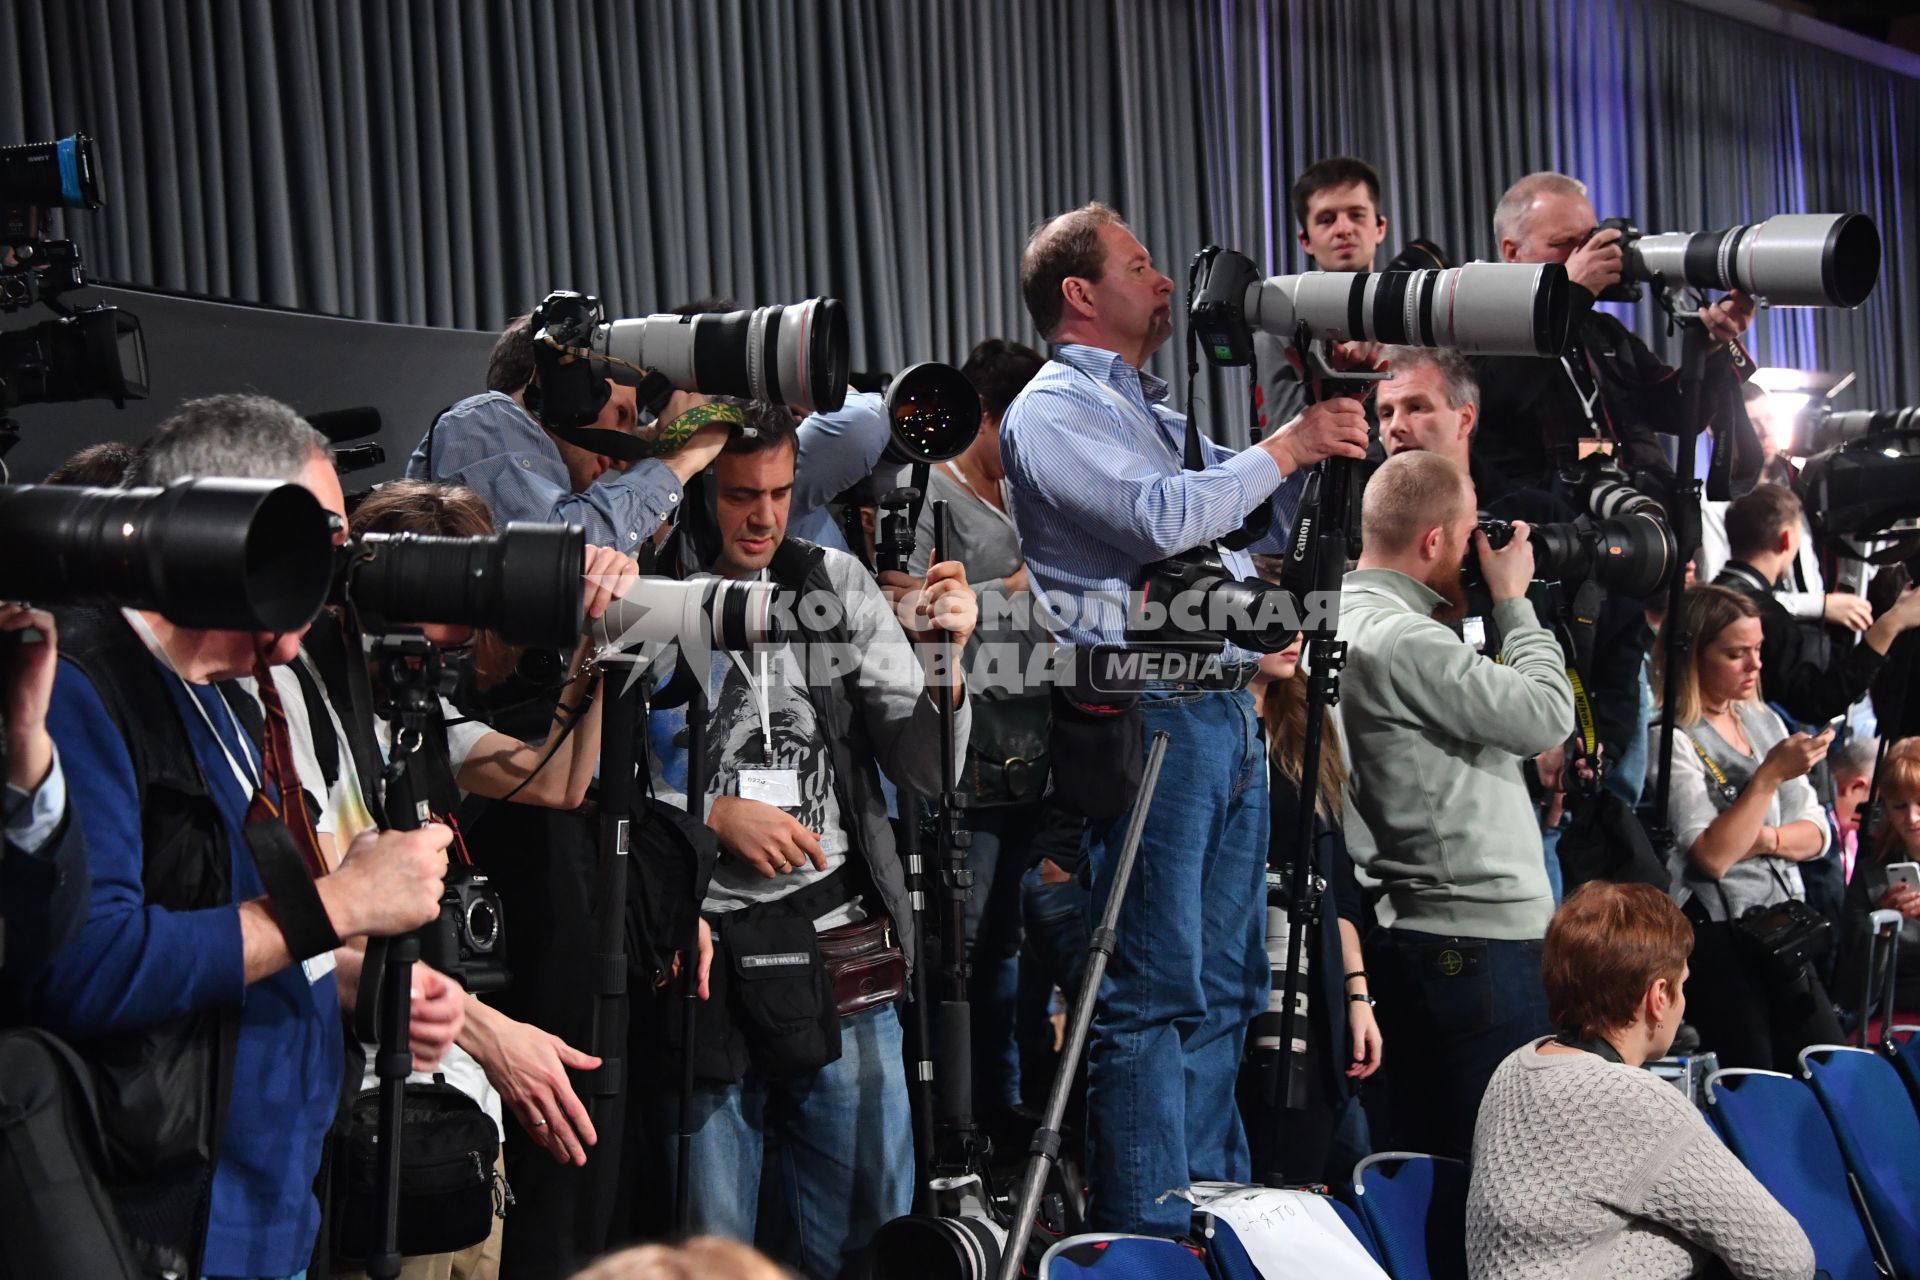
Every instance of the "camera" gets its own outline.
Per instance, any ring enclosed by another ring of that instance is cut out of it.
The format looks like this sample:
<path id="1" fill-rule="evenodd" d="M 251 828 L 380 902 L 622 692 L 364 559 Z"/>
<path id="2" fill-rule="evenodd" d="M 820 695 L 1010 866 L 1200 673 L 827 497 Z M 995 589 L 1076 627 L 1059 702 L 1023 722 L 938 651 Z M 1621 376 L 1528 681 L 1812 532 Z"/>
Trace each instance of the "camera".
<path id="1" fill-rule="evenodd" d="M 1910 433 L 1920 435 L 1920 407 L 1908 407 L 1888 410 L 1860 410 L 1840 411 L 1832 409 L 1830 401 L 1821 398 L 1811 402 L 1796 415 L 1790 440 L 1785 451 L 1797 457 L 1808 457 L 1875 436 L 1890 436 Z"/>
<path id="2" fill-rule="evenodd" d="M 93 141 L 80 133 L 60 141 L 0 147 L 0 249 L 11 251 L 12 261 L 0 263 L 0 312 L 12 313 L 42 302 L 57 313 L 56 318 L 0 335 L 0 453 L 12 442 L 14 431 L 5 411 L 21 404 L 97 399 L 112 400 L 117 407 L 148 394 L 148 370 L 138 317 L 110 306 L 70 308 L 61 297 L 87 283 L 78 247 L 71 241 L 46 239 L 41 232 L 45 213 L 53 208 L 99 209 Z"/>
<path id="3" fill-rule="evenodd" d="M 1822 536 L 1861 537 L 1882 533 L 1920 516 L 1920 454 L 1890 444 L 1886 435 L 1873 435 L 1810 457 L 1801 471 L 1799 487 L 1810 524 Z"/>
<path id="4" fill-rule="evenodd" d="M 423 929 L 421 959 L 440 971 L 456 977 L 468 992 L 478 994 L 500 990 L 510 983 L 510 973 L 504 962 L 504 921 L 502 899 L 484 874 L 465 864 L 453 863 L 447 868 L 439 916 Z"/>
<path id="5" fill-rule="evenodd" d="M 351 605 L 369 633 L 429 622 L 495 630 L 508 644 L 569 649 L 581 638 L 583 616 L 584 535 L 578 526 L 511 523 L 502 533 L 472 537 L 449 537 L 409 533 L 365 534 L 339 548 L 332 602 Z"/>
<path id="6" fill-rule="evenodd" d="M 164 488 L 104 489 L 44 485 L 0 486 L 0 544 L 8 552 L 0 564 L 0 598 L 29 600 L 45 605 L 82 604 L 131 607 L 160 613 L 178 626 L 196 629 L 285 633 L 309 624 L 327 598 L 334 560 L 330 517 L 309 491 L 297 484 L 238 479 L 182 479 Z"/>
<path id="7" fill-rule="evenodd" d="M 607 379 L 644 389 L 646 402 L 662 401 L 671 388 L 794 406 L 804 411 L 835 411 L 843 405 L 847 383 L 849 327 L 840 301 L 826 297 L 727 313 L 671 314 L 607 320 L 598 297 L 558 290 L 543 300 L 534 317 L 535 376 L 526 393 L 529 405 L 546 424 L 567 429 L 587 426 L 596 419 L 608 397 Z"/>
<path id="8" fill-rule="evenodd" d="M 982 412 L 978 392 L 960 370 L 939 362 L 922 362 L 891 378 L 884 396 L 890 434 L 882 460 L 874 475 L 854 486 L 877 507 L 874 547 L 875 568 L 905 573 L 912 557 L 919 507 L 924 498 L 924 474 L 902 475 L 903 467 L 923 468 L 961 455 L 977 436 Z"/>
<path id="9" fill-rule="evenodd" d="M 1775 306 L 1858 307 L 1870 294 L 1878 277 L 1882 245 L 1876 225 L 1866 214 L 1786 214 L 1713 232 L 1643 233 L 1626 218 L 1605 218 L 1596 229 L 1621 231 L 1622 280 L 1599 294 L 1602 301 L 1631 302 L 1641 299 L 1643 282 L 1663 291 L 1689 286 L 1699 289 L 1742 290 Z"/>
<path id="10" fill-rule="evenodd" d="M 1633 515 L 1645 515 L 1665 520 L 1666 513 L 1662 503 L 1644 492 L 1620 465 L 1607 455 L 1596 453 L 1563 470 L 1559 479 L 1573 506 L 1602 521 Z"/>
<path id="11" fill-rule="evenodd" d="M 1292 593 L 1264 581 L 1235 579 L 1226 569 L 1217 550 L 1209 545 L 1151 564 L 1144 570 L 1140 588 L 1133 596 L 1126 633 L 1128 648 L 1189 650 L 1196 653 L 1218 653 L 1229 640 L 1255 652 L 1277 652 L 1289 645 L 1302 628 L 1299 603 Z"/>
<path id="12" fill-rule="evenodd" d="M 1212 245 L 1195 259 L 1188 318 L 1211 362 L 1221 365 L 1245 365 L 1253 360 L 1252 332 L 1256 328 L 1290 341 L 1300 336 L 1331 341 L 1364 341 L 1428 347 L 1453 347 L 1470 354 L 1558 355 L 1569 337 L 1570 295 L 1565 269 L 1557 264 L 1468 264 L 1456 268 L 1368 273 L 1315 272 L 1260 279 L 1252 261 L 1239 253 Z"/>
<path id="13" fill-rule="evenodd" d="M 1643 511 L 1610 518 L 1578 517 L 1574 521 L 1533 526 L 1528 530 L 1535 557 L 1535 577 L 1564 584 L 1591 581 L 1612 592 L 1634 598 L 1650 597 L 1664 587 L 1678 567 L 1677 545 L 1667 524 L 1658 517 Z M 1512 523 L 1483 515 L 1477 524 L 1495 550 L 1507 546 L 1513 536 Z M 1477 559 L 1469 549 L 1462 577 L 1477 576 Z"/>

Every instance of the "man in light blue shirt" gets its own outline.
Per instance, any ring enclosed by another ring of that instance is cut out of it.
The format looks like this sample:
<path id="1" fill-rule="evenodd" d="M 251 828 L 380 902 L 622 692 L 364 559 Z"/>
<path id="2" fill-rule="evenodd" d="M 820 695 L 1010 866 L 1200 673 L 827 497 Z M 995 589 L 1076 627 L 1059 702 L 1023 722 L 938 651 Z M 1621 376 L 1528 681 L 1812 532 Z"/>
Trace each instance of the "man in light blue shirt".
<path id="1" fill-rule="evenodd" d="M 1172 735 L 1119 924 L 1117 946 L 1100 992 L 1089 1053 L 1090 1227 L 1177 1237 L 1190 1231 L 1190 1205 L 1161 1194 L 1200 1179 L 1249 1180 L 1252 1169 L 1233 1094 L 1246 1026 L 1265 1004 L 1269 980 L 1262 933 L 1268 822 L 1266 761 L 1251 696 L 1245 690 L 1256 656 L 1230 647 L 1226 655 L 1233 692 L 1149 683 L 1140 703 L 1138 732 Z M 1172 284 L 1114 211 L 1096 203 L 1052 219 L 1035 232 L 1022 256 L 1021 283 L 1028 310 L 1056 354 L 1006 411 L 1000 441 L 1021 544 L 1031 573 L 1060 619 L 1055 634 L 1077 646 L 1123 642 L 1127 594 L 1137 588 L 1143 566 L 1223 539 L 1264 504 L 1274 510 L 1273 530 L 1255 549 L 1283 547 L 1305 467 L 1329 456 L 1362 457 L 1368 440 L 1364 412 L 1356 401 L 1339 397 L 1314 406 L 1243 454 L 1203 441 L 1200 470 L 1183 469 L 1186 418 L 1163 405 L 1167 385 L 1142 368 L 1171 332 Z M 1126 817 L 1092 828 L 1088 862 L 1097 914 L 1109 892 Z M 1228 551 L 1224 567 L 1242 579 L 1255 576 L 1246 552 Z"/>
<path id="2" fill-rule="evenodd" d="M 675 454 L 624 464 L 561 440 L 539 423 L 526 406 L 523 394 L 534 373 L 533 320 L 529 314 L 515 319 L 500 336 L 488 360 L 488 391 L 457 403 L 438 418 L 407 461 L 406 477 L 463 484 L 485 498 L 498 529 L 513 521 L 580 524 L 590 545 L 615 547 L 632 555 L 678 508 L 685 484 L 710 464 L 727 440 L 728 428 L 717 423 L 701 429 Z M 634 389 L 609 381 L 610 395 L 593 428 L 632 432 L 638 424 Z M 700 399 L 677 391 L 661 415 L 668 422 Z"/>

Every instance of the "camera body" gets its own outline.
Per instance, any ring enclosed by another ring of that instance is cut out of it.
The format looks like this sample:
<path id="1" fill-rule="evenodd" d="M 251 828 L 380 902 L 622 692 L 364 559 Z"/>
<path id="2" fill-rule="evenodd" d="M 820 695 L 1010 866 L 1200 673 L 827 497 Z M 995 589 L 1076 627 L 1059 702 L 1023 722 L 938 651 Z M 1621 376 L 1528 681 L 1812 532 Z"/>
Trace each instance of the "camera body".
<path id="1" fill-rule="evenodd" d="M 505 989 L 511 978 L 504 959 L 504 910 L 501 897 L 484 874 L 465 864 L 450 865 L 445 880 L 439 916 L 423 930 L 421 957 L 428 965 L 457 978 L 468 992 L 478 994 Z"/>
<path id="2" fill-rule="evenodd" d="M 1291 593 L 1269 583 L 1236 578 L 1227 570 L 1217 547 L 1209 544 L 1146 566 L 1130 606 L 1127 628 L 1127 647 L 1217 655 L 1229 640 L 1255 652 L 1270 653 L 1285 649 L 1300 631 L 1299 605 Z"/>

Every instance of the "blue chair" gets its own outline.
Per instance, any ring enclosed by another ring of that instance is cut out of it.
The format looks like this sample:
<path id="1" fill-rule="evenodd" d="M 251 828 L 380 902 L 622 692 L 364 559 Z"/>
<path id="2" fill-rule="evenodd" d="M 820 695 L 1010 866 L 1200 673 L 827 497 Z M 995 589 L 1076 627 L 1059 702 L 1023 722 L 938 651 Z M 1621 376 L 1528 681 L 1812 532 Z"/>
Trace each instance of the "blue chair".
<path id="1" fill-rule="evenodd" d="M 1358 1211 L 1343 1201 L 1335 1199 L 1330 1202 L 1334 1210 L 1351 1233 L 1374 1260 L 1384 1268 L 1386 1263 L 1372 1232 Z"/>
<path id="2" fill-rule="evenodd" d="M 1920 1026 L 1898 1025 L 1891 1028 L 1889 1034 L 1895 1046 L 1895 1062 L 1906 1082 L 1908 1088 L 1916 1103 L 1920 1107 Z"/>
<path id="3" fill-rule="evenodd" d="M 1749 1069 L 1727 1069 L 1714 1073 L 1707 1082 L 1707 1113 L 1731 1151 L 1801 1225 L 1814 1249 L 1816 1266 L 1836 1280 L 1878 1280 L 1879 1274 L 1867 1229 L 1860 1218 L 1849 1185 L 1845 1160 L 1817 1097 L 1801 1082 L 1782 1073 Z"/>
<path id="4" fill-rule="evenodd" d="M 1395 1280 L 1467 1280 L 1465 1241 L 1465 1210 L 1469 1179 L 1466 1165 L 1458 1160 L 1405 1152 L 1382 1152 L 1366 1158 L 1355 1168 L 1355 1200 L 1374 1238 L 1382 1264 Z"/>
<path id="5" fill-rule="evenodd" d="M 1169 1240 L 1145 1236 L 1114 1234 L 1084 1234 L 1057 1241 L 1042 1257 L 1037 1280 L 1211 1280 L 1207 1264 L 1188 1247 Z"/>
<path id="6" fill-rule="evenodd" d="M 1920 1280 L 1920 1116 L 1894 1065 L 1873 1052 L 1844 1046 L 1815 1045 L 1801 1051 L 1800 1064 L 1826 1112 L 1846 1161 L 1858 1180 L 1865 1207 L 1898 1277 Z"/>

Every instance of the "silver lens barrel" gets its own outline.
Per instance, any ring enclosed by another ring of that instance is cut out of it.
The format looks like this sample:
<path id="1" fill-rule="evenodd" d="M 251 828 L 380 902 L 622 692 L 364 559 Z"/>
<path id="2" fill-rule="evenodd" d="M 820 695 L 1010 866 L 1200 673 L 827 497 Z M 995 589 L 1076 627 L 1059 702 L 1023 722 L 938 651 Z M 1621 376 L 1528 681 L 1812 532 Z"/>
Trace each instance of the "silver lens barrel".
<path id="1" fill-rule="evenodd" d="M 1311 337 L 1333 341 L 1369 341 L 1401 345 L 1454 348 L 1468 354 L 1553 355 L 1564 349 L 1568 334 L 1570 294 L 1564 268 L 1557 264 L 1473 263 L 1451 269 L 1370 273 L 1316 272 L 1270 278 L 1248 287 L 1243 307 L 1251 326 L 1290 339 L 1303 324 Z"/>
<path id="2" fill-rule="evenodd" d="M 602 647 L 632 649 L 649 642 L 674 643 L 700 641 L 712 649 L 742 651 L 759 646 L 782 643 L 786 631 L 775 609 L 779 589 L 773 583 L 733 581 L 715 578 L 684 581 L 659 577 L 645 577 L 623 598 L 614 599 L 600 619 L 593 623 L 595 642 Z"/>
<path id="3" fill-rule="evenodd" d="M 1855 307 L 1867 300 L 1878 278 L 1882 244 L 1874 222 L 1864 214 L 1785 214 L 1719 231 L 1644 235 L 1627 250 L 1626 275 L 1632 279 L 1718 290 L 1741 289 L 1774 305 Z"/>

